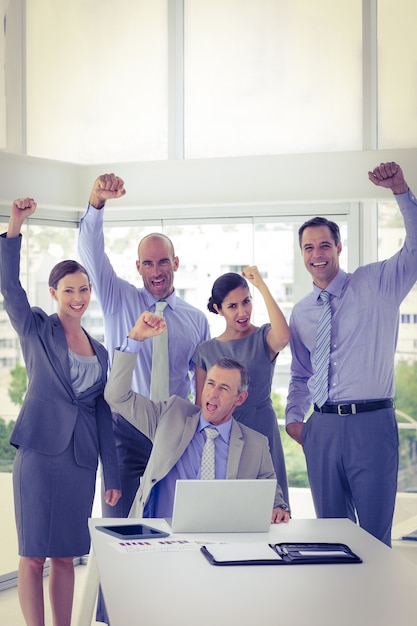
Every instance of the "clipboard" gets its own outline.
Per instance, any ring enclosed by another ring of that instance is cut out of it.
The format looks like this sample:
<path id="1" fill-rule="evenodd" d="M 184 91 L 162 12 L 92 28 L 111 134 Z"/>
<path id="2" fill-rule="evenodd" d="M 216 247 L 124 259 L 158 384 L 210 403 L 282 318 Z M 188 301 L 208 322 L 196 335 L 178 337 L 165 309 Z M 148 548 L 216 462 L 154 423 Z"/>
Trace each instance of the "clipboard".
<path id="1" fill-rule="evenodd" d="M 211 564 L 219 566 L 242 565 L 286 565 L 309 564 L 335 564 L 362 563 L 362 559 L 345 544 L 341 543 L 307 542 L 301 542 L 291 543 L 287 542 L 278 544 L 258 543 L 219 543 L 202 546 L 200 550 Z"/>

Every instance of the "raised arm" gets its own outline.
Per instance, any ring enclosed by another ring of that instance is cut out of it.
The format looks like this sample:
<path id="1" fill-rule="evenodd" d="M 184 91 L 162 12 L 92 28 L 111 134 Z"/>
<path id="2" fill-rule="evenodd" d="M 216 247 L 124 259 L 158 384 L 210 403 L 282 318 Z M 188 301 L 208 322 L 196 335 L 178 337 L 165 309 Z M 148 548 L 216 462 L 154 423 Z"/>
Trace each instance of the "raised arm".
<path id="1" fill-rule="evenodd" d="M 259 273 L 257 266 L 250 266 L 243 269 L 242 274 L 247 280 L 259 290 L 264 300 L 268 313 L 271 329 L 267 336 L 267 342 L 269 347 L 271 360 L 288 344 L 290 337 L 290 333 L 288 325 L 284 316 L 280 308 L 270 292 L 269 289 Z"/>
<path id="2" fill-rule="evenodd" d="M 34 328 L 34 314 L 31 308 L 25 291 L 22 286 L 19 278 L 20 268 L 20 256 L 22 241 L 20 233 L 24 220 L 34 213 L 37 204 L 32 198 L 16 199 L 12 205 L 7 232 L 0 237 L 0 289 L 4 299 L 4 307 L 10 319 L 11 324 L 19 336 L 28 336 Z"/>
<path id="3" fill-rule="evenodd" d="M 104 394 L 105 399 L 113 411 L 120 414 L 136 428 L 152 440 L 155 433 L 164 403 L 160 402 L 154 402 L 131 389 L 132 374 L 135 367 L 138 355 L 134 352 L 126 352 L 116 349 L 114 353 L 112 365 Z M 164 318 L 148 312 L 143 312 L 138 319 L 128 335 L 131 339 L 142 342 L 146 339 L 162 333 L 166 329 Z"/>
<path id="4" fill-rule="evenodd" d="M 27 218 L 35 212 L 37 204 L 32 198 L 16 199 L 13 203 L 6 236 L 8 238 L 18 237 L 20 234 L 22 225 L 26 218 Z"/>
<path id="5" fill-rule="evenodd" d="M 126 293 L 122 294 L 123 286 L 105 252 L 105 243 L 103 225 L 103 207 L 108 199 L 121 197 L 126 193 L 123 180 L 113 174 L 103 174 L 94 181 L 89 198 L 89 204 L 86 211 L 80 220 L 78 243 L 78 251 L 79 257 L 89 274 L 96 295 L 105 317 L 120 314 L 121 304 Z M 107 338 L 109 345 L 113 345 L 111 338 Z"/>

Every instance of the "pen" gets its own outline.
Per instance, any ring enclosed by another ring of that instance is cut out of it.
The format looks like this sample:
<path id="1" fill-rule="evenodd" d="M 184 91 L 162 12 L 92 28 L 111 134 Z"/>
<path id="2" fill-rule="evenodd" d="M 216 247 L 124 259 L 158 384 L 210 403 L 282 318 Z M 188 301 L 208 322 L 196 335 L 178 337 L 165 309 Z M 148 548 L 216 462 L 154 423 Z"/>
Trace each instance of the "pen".
<path id="1" fill-rule="evenodd" d="M 288 551 L 283 545 L 282 547 L 277 544 L 272 544 L 274 545 L 269 544 L 271 548 L 273 548 L 281 557 L 286 556 L 288 556 Z"/>

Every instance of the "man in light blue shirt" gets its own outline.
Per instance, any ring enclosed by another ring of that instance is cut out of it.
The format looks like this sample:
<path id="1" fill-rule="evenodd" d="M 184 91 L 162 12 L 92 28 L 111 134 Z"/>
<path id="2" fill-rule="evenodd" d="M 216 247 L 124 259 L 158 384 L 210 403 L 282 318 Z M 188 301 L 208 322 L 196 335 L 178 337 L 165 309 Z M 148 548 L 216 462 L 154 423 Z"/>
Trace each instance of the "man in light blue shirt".
<path id="1" fill-rule="evenodd" d="M 202 312 L 175 295 L 174 275 L 179 266 L 179 260 L 168 237 L 160 233 L 154 233 L 143 238 L 139 243 L 136 267 L 143 280 L 144 287 L 139 288 L 117 276 L 105 252 L 103 226 L 103 209 L 107 200 L 119 198 L 125 194 L 124 181 L 113 174 L 105 174 L 97 178 L 93 185 L 87 209 L 81 220 L 78 244 L 79 255 L 90 276 L 93 288 L 103 312 L 105 333 L 105 342 L 111 360 L 115 349 L 121 345 L 142 311 L 155 311 L 155 303 L 163 298 L 168 303 L 164 312 L 168 330 L 169 374 L 169 392 L 186 399 L 193 390 L 194 365 L 192 359 L 196 346 L 210 338 L 207 318 Z M 119 415 L 113 415 L 113 423 L 117 445 L 119 466 L 122 484 L 122 495 L 116 508 L 110 511 L 104 504 L 102 513 L 106 516 L 127 517 L 151 450 L 151 442 Z M 138 359 L 133 376 L 132 388 L 149 398 L 152 361 L 152 341 L 145 345 Z"/>
<path id="2" fill-rule="evenodd" d="M 386 544 L 391 546 L 391 530 L 396 495 L 398 462 L 398 432 L 393 404 L 394 386 L 394 359 L 398 330 L 399 306 L 417 280 L 417 202 L 405 181 L 401 168 L 395 163 L 384 163 L 367 174 L 374 184 L 393 190 L 404 219 L 406 236 L 403 247 L 390 259 L 360 267 L 350 275 L 339 268 L 339 257 L 342 247 L 338 225 L 323 218 L 313 218 L 299 228 L 300 245 L 306 267 L 313 278 L 313 291 L 294 306 L 290 322 L 292 359 L 290 384 L 286 412 L 287 433 L 303 446 L 317 517 L 348 517 Z M 323 289 L 330 294 L 332 314 L 330 356 L 328 371 L 328 399 L 322 407 L 316 405 L 308 421 L 303 422 L 313 402 L 316 354 L 316 333 L 323 305 L 319 297 Z"/>

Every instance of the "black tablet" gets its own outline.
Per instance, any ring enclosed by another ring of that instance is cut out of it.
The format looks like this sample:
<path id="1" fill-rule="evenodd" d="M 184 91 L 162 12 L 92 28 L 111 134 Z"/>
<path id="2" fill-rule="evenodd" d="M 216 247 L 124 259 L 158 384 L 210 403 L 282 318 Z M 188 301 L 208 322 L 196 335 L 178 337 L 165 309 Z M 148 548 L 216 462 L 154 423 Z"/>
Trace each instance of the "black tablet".
<path id="1" fill-rule="evenodd" d="M 133 524 L 129 525 L 124 525 L 95 526 L 97 529 L 108 534 L 118 538 L 127 540 L 132 539 L 139 539 L 160 538 L 169 536 L 169 532 L 162 531 L 144 524 Z"/>

